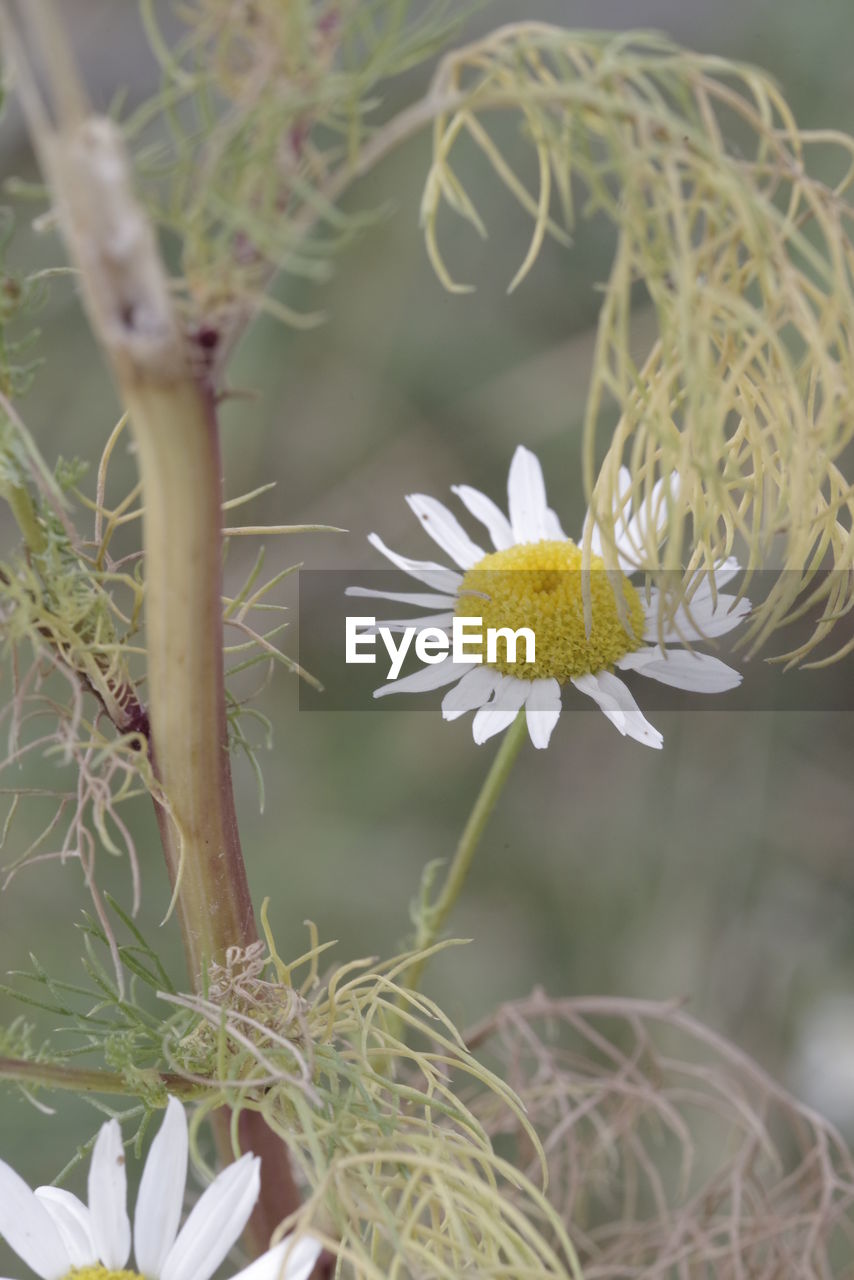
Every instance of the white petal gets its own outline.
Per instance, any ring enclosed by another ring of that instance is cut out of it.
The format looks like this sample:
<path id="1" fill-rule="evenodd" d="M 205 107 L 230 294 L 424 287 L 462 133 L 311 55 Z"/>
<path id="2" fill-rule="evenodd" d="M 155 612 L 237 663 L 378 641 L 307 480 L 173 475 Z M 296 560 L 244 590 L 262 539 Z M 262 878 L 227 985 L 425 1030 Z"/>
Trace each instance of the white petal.
<path id="1" fill-rule="evenodd" d="M 21 1260 L 44 1280 L 58 1280 L 70 1270 L 72 1265 L 68 1252 L 47 1208 L 13 1169 L 6 1162 L 0 1161 L 0 1235 Z"/>
<path id="2" fill-rule="evenodd" d="M 671 508 L 677 499 L 679 490 L 679 475 L 672 470 L 667 477 L 660 477 L 654 484 L 648 501 L 642 501 L 633 515 L 629 528 L 635 528 L 640 536 L 651 530 L 653 541 L 660 541 L 668 526 Z"/>
<path id="3" fill-rule="evenodd" d="M 413 627 L 419 631 L 432 626 L 450 631 L 454 616 L 453 612 L 448 611 L 437 614 L 427 615 L 419 615 L 408 618 L 378 619 L 372 624 L 365 623 L 360 630 L 365 634 L 378 634 L 381 628 L 394 632 L 401 632 Z"/>
<path id="4" fill-rule="evenodd" d="M 534 679 L 525 707 L 529 736 L 535 748 L 546 748 L 561 711 L 561 699 L 560 686 L 557 680 L 552 678 Z"/>
<path id="5" fill-rule="evenodd" d="M 572 683 L 582 692 L 594 699 L 606 716 L 615 726 L 621 734 L 629 736 L 645 745 L 655 748 L 661 748 L 663 741 L 662 735 L 644 718 L 629 690 L 619 678 L 606 670 L 593 674 L 588 674 L 578 677 L 572 677 Z"/>
<path id="6" fill-rule="evenodd" d="M 457 685 L 446 693 L 442 703 L 442 712 L 443 718 L 450 721 L 471 710 L 475 710 L 486 704 L 492 696 L 496 688 L 500 674 L 492 667 L 480 665 L 472 668 L 464 675 Z"/>
<path id="7" fill-rule="evenodd" d="M 739 599 L 731 594 L 719 593 L 715 604 L 709 591 L 701 593 L 699 587 L 697 593 L 687 606 L 680 606 L 671 621 L 664 626 L 661 640 L 668 643 L 716 638 L 729 632 L 739 625 L 751 610 L 751 602 L 745 597 Z M 644 601 L 645 624 L 643 639 L 650 641 L 659 641 L 659 625 L 660 591 L 652 588 L 648 602 Z"/>
<path id="8" fill-rule="evenodd" d="M 617 498 L 614 504 L 615 538 L 619 548 L 620 537 L 625 534 L 627 519 L 623 503 L 625 496 L 631 487 L 631 475 L 627 467 L 621 466 L 618 472 Z M 602 540 L 598 523 L 593 528 L 591 538 L 591 550 L 593 555 L 602 556 Z M 589 508 L 585 518 L 582 534 L 582 541 L 587 527 L 592 518 Z"/>
<path id="9" fill-rule="evenodd" d="M 148 1153 L 140 1184 L 134 1219 L 134 1254 L 138 1270 L 150 1280 L 156 1280 L 176 1237 L 182 1209 L 188 1162 L 188 1131 L 184 1106 L 174 1098 L 169 1098 L 164 1119 Z"/>
<path id="10" fill-rule="evenodd" d="M 667 529 L 671 508 L 678 494 L 679 480 L 677 473 L 673 471 L 666 477 L 661 477 L 654 485 L 647 501 L 643 501 L 627 523 L 624 534 L 617 540 L 621 551 L 633 568 L 642 567 L 645 545 L 650 541 L 660 544 Z"/>
<path id="11" fill-rule="evenodd" d="M 515 542 L 520 543 L 534 543 L 548 538 L 547 504 L 545 486 L 541 466 L 535 455 L 523 446 L 518 446 L 514 454 L 509 471 L 508 486 L 509 514 Z"/>
<path id="12" fill-rule="evenodd" d="M 512 528 L 508 519 L 496 504 L 488 497 L 479 491 L 467 485 L 452 486 L 452 491 L 459 497 L 471 514 L 485 526 L 496 550 L 503 550 L 513 545 L 514 540 Z"/>
<path id="13" fill-rule="evenodd" d="M 712 574 L 706 574 L 698 591 L 707 590 L 711 592 L 712 579 L 718 589 L 722 587 L 741 571 L 740 563 L 734 555 L 714 564 Z"/>
<path id="14" fill-rule="evenodd" d="M 98 1261 L 91 1235 L 91 1221 L 88 1208 L 74 1195 L 66 1190 L 51 1186 L 44 1186 L 36 1189 L 35 1194 L 47 1210 L 59 1233 L 73 1268 L 93 1267 Z"/>
<path id="15" fill-rule="evenodd" d="M 450 511 L 439 501 L 427 495 L 414 494 L 407 496 L 406 501 L 428 534 L 450 558 L 463 569 L 469 569 L 487 554 L 478 545 L 474 543 Z"/>
<path id="16" fill-rule="evenodd" d="M 368 535 L 368 542 L 400 569 L 437 591 L 455 593 L 462 581 L 462 575 L 456 571 L 432 562 L 414 560 L 392 551 L 375 532 Z"/>
<path id="17" fill-rule="evenodd" d="M 696 618 L 700 610 L 705 618 L 719 612 L 724 613 L 726 609 L 718 611 L 715 607 L 715 602 L 724 601 L 727 610 L 735 597 L 731 595 L 722 596 L 720 589 L 742 570 L 736 557 L 729 557 L 716 563 L 711 571 L 697 570 L 691 581 L 690 588 L 692 593 L 687 611 Z M 737 613 L 737 620 L 741 621 L 749 610 L 750 606 L 748 601 Z M 696 635 L 690 635 L 690 639 L 701 638 Z M 696 630 L 689 624 L 689 631 Z"/>
<path id="18" fill-rule="evenodd" d="M 420 693 L 435 690 L 461 678 L 475 664 L 467 663 L 454 663 L 450 656 L 439 663 L 426 665 L 410 675 L 391 681 L 375 690 L 373 694 L 375 699 L 394 693 Z"/>
<path id="19" fill-rule="evenodd" d="M 93 1149 L 88 1180 L 88 1200 L 92 1238 L 97 1256 L 108 1270 L 122 1270 L 127 1262 L 131 1245 L 131 1230 L 126 1208 L 126 1161 L 118 1122 L 114 1118 L 101 1127 Z"/>
<path id="20" fill-rule="evenodd" d="M 473 736 L 476 743 L 481 744 L 510 726 L 530 693 L 532 682 L 505 675 L 500 675 L 493 701 L 482 707 L 476 712 L 473 722 Z"/>
<path id="21" fill-rule="evenodd" d="M 662 606 L 662 593 L 658 588 L 652 587 L 647 590 L 639 590 L 639 595 L 644 613 L 644 629 L 641 637 L 646 641 L 663 642 L 669 642 L 680 638 L 675 634 L 671 625 L 664 625 L 662 636 L 659 636 L 659 617 Z"/>
<path id="22" fill-rule="evenodd" d="M 712 571 L 699 569 L 693 580 L 694 589 L 688 609 L 681 607 L 675 614 L 680 627 L 668 626 L 665 632 L 665 640 L 702 640 L 703 636 L 724 635 L 739 623 L 750 611 L 750 602 L 746 599 L 729 615 L 729 608 L 736 595 L 721 595 L 721 589 L 742 570 L 734 555 L 716 563 Z M 662 592 L 653 587 L 644 603 L 644 611 L 647 618 L 647 631 L 643 640 L 658 640 L 658 611 Z M 718 627 L 723 623 L 723 630 L 701 633 L 688 619 L 688 612 L 695 622 L 701 617 Z M 726 625 L 726 615 L 736 620 Z M 717 595 L 713 595 L 712 584 L 717 590 Z"/>
<path id="23" fill-rule="evenodd" d="M 209 1280 L 240 1236 L 256 1203 L 260 1189 L 260 1159 L 247 1153 L 220 1173 L 195 1205 L 166 1259 L 159 1280 Z"/>
<path id="24" fill-rule="evenodd" d="M 293 1245 L 293 1235 L 289 1235 L 237 1274 L 232 1280 L 308 1280 L 323 1247 L 319 1241 L 308 1235 L 304 1236 Z M 285 1255 L 290 1248 L 290 1253 L 284 1266 Z"/>
<path id="25" fill-rule="evenodd" d="M 702 693 L 720 693 L 736 687 L 743 681 L 740 673 L 713 656 L 684 650 L 664 650 L 657 647 L 629 653 L 616 664 L 623 670 L 635 670 L 666 685 L 680 689 Z"/>
<path id="26" fill-rule="evenodd" d="M 348 586 L 345 590 L 345 595 L 351 597 L 383 599 L 424 608 L 433 608 L 438 609 L 455 607 L 458 597 L 454 595 L 443 595 L 432 593 L 411 593 L 387 591 L 358 586 Z"/>
<path id="27" fill-rule="evenodd" d="M 624 573 L 630 574 L 643 566 L 645 547 L 647 540 L 646 532 L 652 520 L 654 525 L 652 538 L 657 544 L 661 542 L 669 519 L 670 505 L 664 492 L 665 482 L 671 495 L 670 502 L 674 501 L 678 490 L 678 477 L 676 472 L 671 472 L 666 481 L 661 477 L 654 485 L 648 501 L 642 501 L 640 506 L 633 512 L 632 502 L 626 503 L 626 496 L 631 487 L 631 477 L 627 467 L 621 467 L 618 476 L 618 494 L 613 508 L 614 538 L 620 567 Z M 594 554 L 602 554 L 602 540 L 598 530 L 594 529 L 592 542 Z"/>
<path id="28" fill-rule="evenodd" d="M 690 610 L 696 621 L 700 624 L 702 637 L 713 638 L 724 635 L 739 625 L 751 611 L 751 601 L 746 597 L 739 598 L 719 592 L 716 605 L 712 605 L 711 595 L 708 599 L 708 606 L 702 610 L 692 601 Z"/>
<path id="29" fill-rule="evenodd" d="M 568 540 L 557 515 L 553 509 L 549 508 L 546 513 L 546 521 L 547 537 L 552 540 L 563 541 Z"/>

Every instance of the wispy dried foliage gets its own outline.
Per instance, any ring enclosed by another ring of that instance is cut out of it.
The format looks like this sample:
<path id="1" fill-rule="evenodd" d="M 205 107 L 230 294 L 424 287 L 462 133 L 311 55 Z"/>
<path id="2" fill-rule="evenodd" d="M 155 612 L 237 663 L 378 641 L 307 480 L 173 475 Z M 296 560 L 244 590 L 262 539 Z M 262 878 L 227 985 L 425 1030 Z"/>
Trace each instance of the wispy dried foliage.
<path id="1" fill-rule="evenodd" d="M 673 1003 L 615 998 L 550 999 L 541 992 L 503 1007 L 468 1036 L 467 1043 L 514 1087 L 545 1151 L 549 1169 L 548 1198 L 574 1237 L 586 1280 L 624 1280 L 629 1276 L 698 1278 L 850 1276 L 854 1190 L 854 1161 L 843 1140 L 823 1118 L 797 1102 L 750 1058 Z M 508 1142 L 522 1169 L 537 1167 L 527 1135 L 497 1098 L 484 1096 L 469 1103 L 495 1142 Z"/>
<path id="2" fill-rule="evenodd" d="M 438 214 L 444 205 L 486 233 L 456 151 L 464 140 L 482 153 L 503 185 L 530 213 L 535 227 L 529 251 L 511 282 L 511 289 L 528 273 L 548 232 L 573 233 L 577 214 L 607 217 L 617 233 L 613 261 L 603 298 L 585 422 L 584 477 L 603 536 L 606 565 L 616 569 L 615 514 L 627 501 L 652 507 L 655 481 L 675 469 L 681 477 L 677 500 L 660 513 L 670 534 L 663 557 L 653 532 L 638 550 L 639 564 L 652 570 L 708 567 L 735 550 L 746 556 L 748 568 L 786 569 L 752 619 L 748 635 L 754 649 L 809 607 L 819 606 L 814 634 L 787 657 L 800 661 L 828 636 L 836 619 L 854 605 L 854 490 L 841 467 L 854 430 L 854 308 L 851 187 L 854 180 L 854 141 L 844 133 L 800 131 L 774 82 L 758 69 L 689 53 L 653 36 L 574 33 L 521 22 L 443 58 L 430 91 L 436 107 L 433 159 L 422 204 L 428 251 L 446 286 L 456 288 L 438 247 Z M 505 133 L 494 126 L 513 113 L 537 158 L 537 182 L 532 190 L 507 160 Z M 655 312 L 658 338 L 639 356 L 632 340 L 632 312 L 641 303 Z M 666 591 L 671 617 L 692 581 L 689 571 L 680 592 Z M 632 473 L 630 493 L 619 484 L 620 464 Z M 829 185 L 810 170 L 836 171 L 839 180 Z"/>

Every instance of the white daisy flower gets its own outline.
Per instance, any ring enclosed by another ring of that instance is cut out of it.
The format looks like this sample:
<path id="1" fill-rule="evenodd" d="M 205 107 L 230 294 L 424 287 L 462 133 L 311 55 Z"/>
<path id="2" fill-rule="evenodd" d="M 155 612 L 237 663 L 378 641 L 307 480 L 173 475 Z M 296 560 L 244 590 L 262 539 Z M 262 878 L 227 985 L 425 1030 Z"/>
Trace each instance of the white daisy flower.
<path id="1" fill-rule="evenodd" d="M 42 1280 L 198 1280 L 209 1280 L 241 1235 L 260 1192 L 260 1159 L 248 1153 L 222 1171 L 204 1192 L 179 1230 L 188 1162 L 188 1129 L 183 1105 L 171 1097 L 161 1127 L 150 1148 L 141 1179 L 132 1231 L 126 1208 L 126 1169 L 120 1127 L 114 1118 L 101 1127 L 93 1149 L 88 1180 L 88 1207 L 69 1191 L 47 1186 L 32 1191 L 9 1165 L 0 1160 L 0 1236 Z M 308 1280 L 322 1247 L 313 1237 L 305 1236 L 295 1242 L 288 1236 L 238 1273 L 233 1280 Z M 132 1236 L 136 1270 L 127 1270 Z"/>
<path id="2" fill-rule="evenodd" d="M 533 453 L 519 445 L 512 460 L 508 482 L 508 517 L 488 496 L 464 484 L 451 489 L 485 529 L 495 550 L 488 551 L 473 541 L 449 509 L 429 495 L 411 494 L 406 500 L 428 534 L 458 568 L 407 558 L 389 549 L 375 532 L 368 541 L 398 568 L 432 590 L 404 594 L 351 586 L 347 595 L 387 599 L 429 610 L 426 616 L 378 622 L 388 629 L 436 627 L 450 635 L 455 616 L 481 616 L 484 628 L 532 629 L 535 639 L 535 662 L 485 661 L 481 651 L 478 661 L 454 661 L 452 655 L 374 690 L 374 696 L 430 691 L 452 685 L 441 702 L 444 719 L 451 720 L 474 710 L 473 737 L 478 744 L 508 728 L 523 707 L 533 746 L 546 748 L 560 713 L 563 686 L 569 683 L 594 700 L 620 733 L 651 747 L 662 747 L 662 735 L 645 719 L 626 684 L 614 672 L 633 670 L 672 687 L 703 693 L 720 693 L 740 684 L 741 674 L 714 656 L 670 645 L 719 637 L 737 626 L 750 610 L 750 601 L 717 591 L 740 570 L 737 560 L 729 558 L 701 577 L 688 606 L 682 606 L 660 635 L 660 592 L 641 593 L 629 581 L 650 538 L 661 544 L 668 521 L 668 497 L 661 479 L 644 505 L 634 514 L 629 499 L 630 473 L 621 467 L 619 507 L 615 510 L 616 543 L 630 630 L 625 629 L 619 615 L 611 579 L 604 571 L 600 530 L 593 526 L 591 574 L 592 627 L 585 629 L 582 598 L 581 546 L 566 536 L 554 511 L 548 505 L 541 465 Z M 674 472 L 668 483 L 673 495 L 678 479 Z"/>

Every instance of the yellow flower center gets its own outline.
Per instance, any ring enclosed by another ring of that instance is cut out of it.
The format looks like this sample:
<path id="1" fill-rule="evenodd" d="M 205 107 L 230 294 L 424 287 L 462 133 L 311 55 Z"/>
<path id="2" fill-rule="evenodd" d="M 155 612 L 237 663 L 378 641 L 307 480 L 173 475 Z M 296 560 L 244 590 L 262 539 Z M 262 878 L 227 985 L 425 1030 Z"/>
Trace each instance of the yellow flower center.
<path id="1" fill-rule="evenodd" d="M 62 1280 L 145 1280 L 140 1274 L 129 1270 L 111 1270 L 100 1264 L 72 1269 Z"/>
<path id="2" fill-rule="evenodd" d="M 645 615 L 637 590 L 622 576 L 622 588 L 629 631 L 624 626 L 618 611 L 615 589 L 600 557 L 592 557 L 589 578 L 592 624 L 589 634 L 585 630 L 581 567 L 582 551 L 571 541 L 542 541 L 518 545 L 487 555 L 465 573 L 455 611 L 457 616 L 482 617 L 484 642 L 479 649 L 485 661 L 485 636 L 488 628 L 531 629 L 535 637 L 535 661 L 528 664 L 523 640 L 517 645 L 517 662 L 507 663 L 507 647 L 502 637 L 498 639 L 496 667 L 503 672 L 524 679 L 555 677 L 561 684 L 576 676 L 610 668 L 627 653 L 641 646 Z M 466 640 L 468 654 L 479 653 L 475 636 Z"/>

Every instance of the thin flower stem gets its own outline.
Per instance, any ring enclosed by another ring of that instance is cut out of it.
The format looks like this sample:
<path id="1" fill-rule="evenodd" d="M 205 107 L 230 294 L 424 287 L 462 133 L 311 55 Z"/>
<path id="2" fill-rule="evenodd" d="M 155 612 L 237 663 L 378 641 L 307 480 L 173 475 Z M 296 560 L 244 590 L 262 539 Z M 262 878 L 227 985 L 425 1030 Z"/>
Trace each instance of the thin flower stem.
<path id="1" fill-rule="evenodd" d="M 479 792 L 462 833 L 439 895 L 433 902 L 424 904 L 419 916 L 415 945 L 417 950 L 426 950 L 438 940 L 444 925 L 462 890 L 489 819 L 502 792 L 526 734 L 526 714 L 522 708 L 506 733 Z M 404 977 L 402 985 L 412 990 L 417 989 L 426 963 L 426 957 L 414 961 Z"/>
<path id="2" fill-rule="evenodd" d="M 79 1094 L 88 1093 L 134 1097 L 140 1096 L 142 1088 L 134 1089 L 121 1073 L 9 1058 L 0 1058 L 0 1079 L 16 1082 L 24 1086 L 69 1090 Z M 141 1087 L 144 1080 L 149 1087 L 160 1083 L 170 1095 L 191 1097 L 200 1094 L 200 1086 L 175 1073 L 152 1073 L 137 1072 Z"/>

